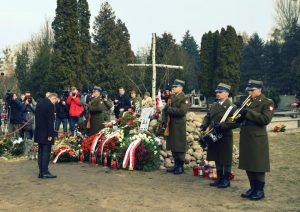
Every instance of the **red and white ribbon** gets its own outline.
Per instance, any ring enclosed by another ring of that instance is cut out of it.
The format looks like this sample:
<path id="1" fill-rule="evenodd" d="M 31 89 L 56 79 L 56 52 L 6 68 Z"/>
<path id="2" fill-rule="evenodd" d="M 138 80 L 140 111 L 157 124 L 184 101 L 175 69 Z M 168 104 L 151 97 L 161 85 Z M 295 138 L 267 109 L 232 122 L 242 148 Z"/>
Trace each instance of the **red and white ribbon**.
<path id="1" fill-rule="evenodd" d="M 55 165 L 57 162 L 57 161 L 62 154 L 66 152 L 71 150 L 71 148 L 66 148 L 68 149 L 64 149 L 60 151 L 54 159 L 53 162 Z"/>
<path id="2" fill-rule="evenodd" d="M 119 131 L 116 131 L 110 134 L 103 140 L 101 142 L 97 150 L 100 148 L 100 155 L 102 155 L 105 144 L 107 143 L 113 138 L 117 136 L 119 136 Z"/>
<path id="3" fill-rule="evenodd" d="M 135 155 L 137 147 L 141 144 L 141 139 L 137 139 L 137 140 L 131 143 L 126 151 L 125 156 L 123 162 L 123 167 L 125 170 L 130 160 L 129 169 L 130 170 L 134 170 L 136 160 L 135 159 Z"/>
<path id="4" fill-rule="evenodd" d="M 100 137 L 102 137 L 102 136 L 104 133 L 105 132 L 101 130 L 94 138 L 94 139 L 90 148 L 90 152 L 93 154 L 95 150 L 95 149 Z"/>

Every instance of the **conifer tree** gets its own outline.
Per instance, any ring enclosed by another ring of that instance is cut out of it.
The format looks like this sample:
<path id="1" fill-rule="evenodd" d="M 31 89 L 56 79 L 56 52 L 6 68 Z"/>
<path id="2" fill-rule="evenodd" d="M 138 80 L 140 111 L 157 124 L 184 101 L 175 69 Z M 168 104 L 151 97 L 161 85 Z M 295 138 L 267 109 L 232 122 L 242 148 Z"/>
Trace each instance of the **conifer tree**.
<path id="1" fill-rule="evenodd" d="M 25 92 L 28 87 L 28 82 L 30 79 L 28 75 L 29 75 L 30 63 L 29 58 L 28 49 L 27 45 L 23 45 L 20 51 L 19 53 L 18 51 L 16 58 L 16 62 L 15 75 L 18 81 L 19 88 L 21 92 Z"/>

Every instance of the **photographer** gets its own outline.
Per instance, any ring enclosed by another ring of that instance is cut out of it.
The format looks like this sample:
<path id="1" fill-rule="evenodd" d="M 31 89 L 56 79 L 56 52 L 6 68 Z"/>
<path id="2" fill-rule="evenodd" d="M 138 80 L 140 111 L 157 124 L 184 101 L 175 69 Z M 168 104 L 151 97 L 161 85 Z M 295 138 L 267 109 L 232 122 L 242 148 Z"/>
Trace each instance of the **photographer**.
<path id="1" fill-rule="evenodd" d="M 119 90 L 119 94 L 117 98 L 114 102 L 115 104 L 114 111 L 116 118 L 118 118 L 123 115 L 123 113 L 129 109 L 131 105 L 129 96 L 125 93 L 125 89 L 122 87 L 120 87 Z"/>
<path id="2" fill-rule="evenodd" d="M 15 132 L 14 136 L 21 136 L 21 134 L 20 132 L 16 132 L 14 131 L 18 130 L 21 126 L 23 122 L 23 117 L 24 107 L 21 100 L 16 97 L 18 96 L 14 93 L 8 92 L 6 96 L 6 100 L 8 108 L 9 126 L 9 133 L 13 132 Z"/>
<path id="3" fill-rule="evenodd" d="M 102 97 L 104 105 L 104 121 L 106 122 L 110 122 L 111 118 L 110 116 L 112 107 L 113 107 L 113 103 L 108 97 L 108 93 L 107 91 L 103 91 L 102 93 Z"/>
<path id="4" fill-rule="evenodd" d="M 33 101 L 33 97 L 32 99 L 31 95 L 25 95 L 23 106 L 24 109 L 23 114 L 23 119 L 25 123 L 28 122 L 27 124 L 22 130 L 25 139 L 30 139 L 30 141 L 33 137 L 34 125 L 34 116 L 36 105 L 35 101 L 34 103 Z"/>
<path id="5" fill-rule="evenodd" d="M 56 110 L 56 117 L 55 126 L 56 136 L 58 136 L 58 132 L 60 128 L 60 124 L 62 123 L 63 127 L 63 131 L 66 136 L 67 132 L 67 127 L 69 115 L 69 107 L 66 103 L 63 96 L 60 98 L 58 98 L 58 101 L 55 106 Z"/>
<path id="6" fill-rule="evenodd" d="M 84 108 L 81 104 L 80 94 L 76 87 L 72 87 L 71 90 L 71 91 L 66 101 L 70 108 L 69 111 L 69 119 L 70 131 L 71 135 L 74 135 L 75 125 L 75 124 L 79 122 L 79 120 L 84 110 Z"/>

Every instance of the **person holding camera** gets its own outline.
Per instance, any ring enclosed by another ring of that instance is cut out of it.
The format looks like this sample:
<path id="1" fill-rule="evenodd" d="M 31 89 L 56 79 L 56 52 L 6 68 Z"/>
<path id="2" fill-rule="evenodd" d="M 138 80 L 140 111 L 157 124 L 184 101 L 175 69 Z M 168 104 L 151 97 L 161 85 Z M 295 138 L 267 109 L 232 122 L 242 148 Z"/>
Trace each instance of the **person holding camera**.
<path id="1" fill-rule="evenodd" d="M 15 93 L 11 93 L 11 94 L 8 100 L 8 107 L 9 125 L 9 133 L 10 133 L 14 132 L 14 136 L 21 136 L 21 134 L 19 130 L 23 122 L 23 117 L 24 107 L 21 100 L 19 99 Z"/>
<path id="2" fill-rule="evenodd" d="M 93 96 L 94 98 L 90 101 L 88 105 L 89 119 L 87 126 L 88 130 L 88 134 L 89 136 L 93 135 L 97 133 L 103 128 L 104 118 L 105 105 L 104 101 L 101 97 L 101 88 L 96 86 L 95 86 L 93 90 Z"/>
<path id="3" fill-rule="evenodd" d="M 55 126 L 56 136 L 58 136 L 58 134 L 60 127 L 60 126 L 62 122 L 63 128 L 63 132 L 65 136 L 67 133 L 67 129 L 69 114 L 69 107 L 63 97 L 62 98 L 58 98 L 58 101 L 55 106 L 56 111 L 56 115 Z"/>
<path id="4" fill-rule="evenodd" d="M 80 94 L 76 87 L 72 87 L 71 90 L 71 91 L 67 99 L 67 103 L 69 106 L 70 107 L 69 112 L 69 118 L 70 134 L 74 136 L 75 124 L 78 123 L 81 116 L 84 110 L 84 108 L 81 104 Z"/>
<path id="5" fill-rule="evenodd" d="M 24 138 L 26 139 L 30 139 L 30 141 L 33 137 L 34 125 L 34 116 L 35 112 L 36 104 L 37 103 L 33 102 L 33 97 L 32 99 L 31 95 L 25 95 L 24 101 L 23 106 L 24 104 L 24 109 L 23 118 L 25 123 L 27 123 L 22 130 L 23 130 Z"/>

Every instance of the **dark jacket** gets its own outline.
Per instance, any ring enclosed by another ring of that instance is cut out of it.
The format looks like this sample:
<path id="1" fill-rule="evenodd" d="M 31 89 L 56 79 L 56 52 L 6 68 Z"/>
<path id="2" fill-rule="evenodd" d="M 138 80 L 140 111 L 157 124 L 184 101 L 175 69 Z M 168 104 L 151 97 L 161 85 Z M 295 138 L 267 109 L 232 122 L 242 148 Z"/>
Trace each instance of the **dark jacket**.
<path id="1" fill-rule="evenodd" d="M 55 134 L 54 131 L 54 122 L 55 118 L 54 113 L 54 106 L 48 98 L 45 98 L 38 103 L 36 107 L 35 120 L 35 129 L 34 138 L 35 142 L 39 143 L 40 144 L 54 144 L 54 140 L 52 138 L 52 141 L 48 141 L 48 137 L 52 137 L 53 138 Z"/>
<path id="2" fill-rule="evenodd" d="M 261 96 L 255 98 L 249 107 L 249 110 L 245 116 L 244 120 L 241 124 L 239 154 L 239 168 L 244 170 L 256 172 L 266 172 L 270 171 L 269 151 L 268 136 L 267 132 L 266 127 L 271 121 L 273 115 L 274 105 L 273 101 L 267 98 L 263 95 L 259 95 Z"/>
<path id="3" fill-rule="evenodd" d="M 64 105 L 63 103 L 63 100 L 60 101 L 60 102 L 55 105 L 56 112 L 56 116 L 60 119 L 64 119 L 69 117 L 69 107 L 67 103 L 66 105 L 66 101 Z"/>
<path id="4" fill-rule="evenodd" d="M 233 140 L 232 128 L 238 127 L 237 125 L 224 122 L 221 125 L 221 129 L 223 137 L 218 141 L 209 145 L 208 147 L 207 154 L 207 160 L 211 161 L 215 161 L 219 163 L 221 163 L 225 165 L 231 165 L 232 163 Z M 207 127 L 213 128 L 215 124 L 219 123 L 229 107 L 232 105 L 231 101 L 228 99 L 224 101 L 222 105 L 221 105 L 217 102 L 213 103 L 206 116 L 205 116 L 202 124 Z M 236 107 L 234 107 L 231 111 L 230 115 L 227 117 L 230 117 L 236 109 Z"/>
<path id="5" fill-rule="evenodd" d="M 171 106 L 166 106 L 165 109 L 166 114 L 170 116 L 170 124 L 169 135 L 167 143 L 167 148 L 175 152 L 186 152 L 187 148 L 186 135 L 186 112 L 187 114 L 189 103 L 188 105 L 188 100 L 183 92 L 182 92 L 177 95 L 174 95 L 171 100 Z"/>
<path id="6" fill-rule="evenodd" d="M 103 125 L 104 119 L 104 103 L 101 97 L 97 97 L 92 99 L 89 106 L 88 105 L 88 110 L 90 114 L 90 124 L 89 135 L 93 135 L 99 132 L 105 126 Z"/>
<path id="7" fill-rule="evenodd" d="M 23 112 L 24 114 L 24 107 L 21 101 L 22 100 L 17 99 L 16 100 L 12 100 L 10 104 L 10 109 L 9 113 L 10 121 L 11 124 L 20 124 L 24 123 Z"/>
<path id="8" fill-rule="evenodd" d="M 34 117 L 36 106 L 34 103 L 29 104 L 25 104 L 24 102 L 24 109 L 23 118 L 25 122 L 28 122 L 26 126 L 23 129 L 23 130 L 28 131 L 30 131 L 34 129 Z"/>
<path id="9" fill-rule="evenodd" d="M 130 107 L 131 105 L 129 96 L 126 94 L 122 95 L 124 96 L 118 96 L 117 100 L 119 101 L 115 104 L 114 112 L 117 118 L 118 117 L 119 117 L 121 107 L 122 109 L 123 107 L 124 111 L 127 111 Z"/>

